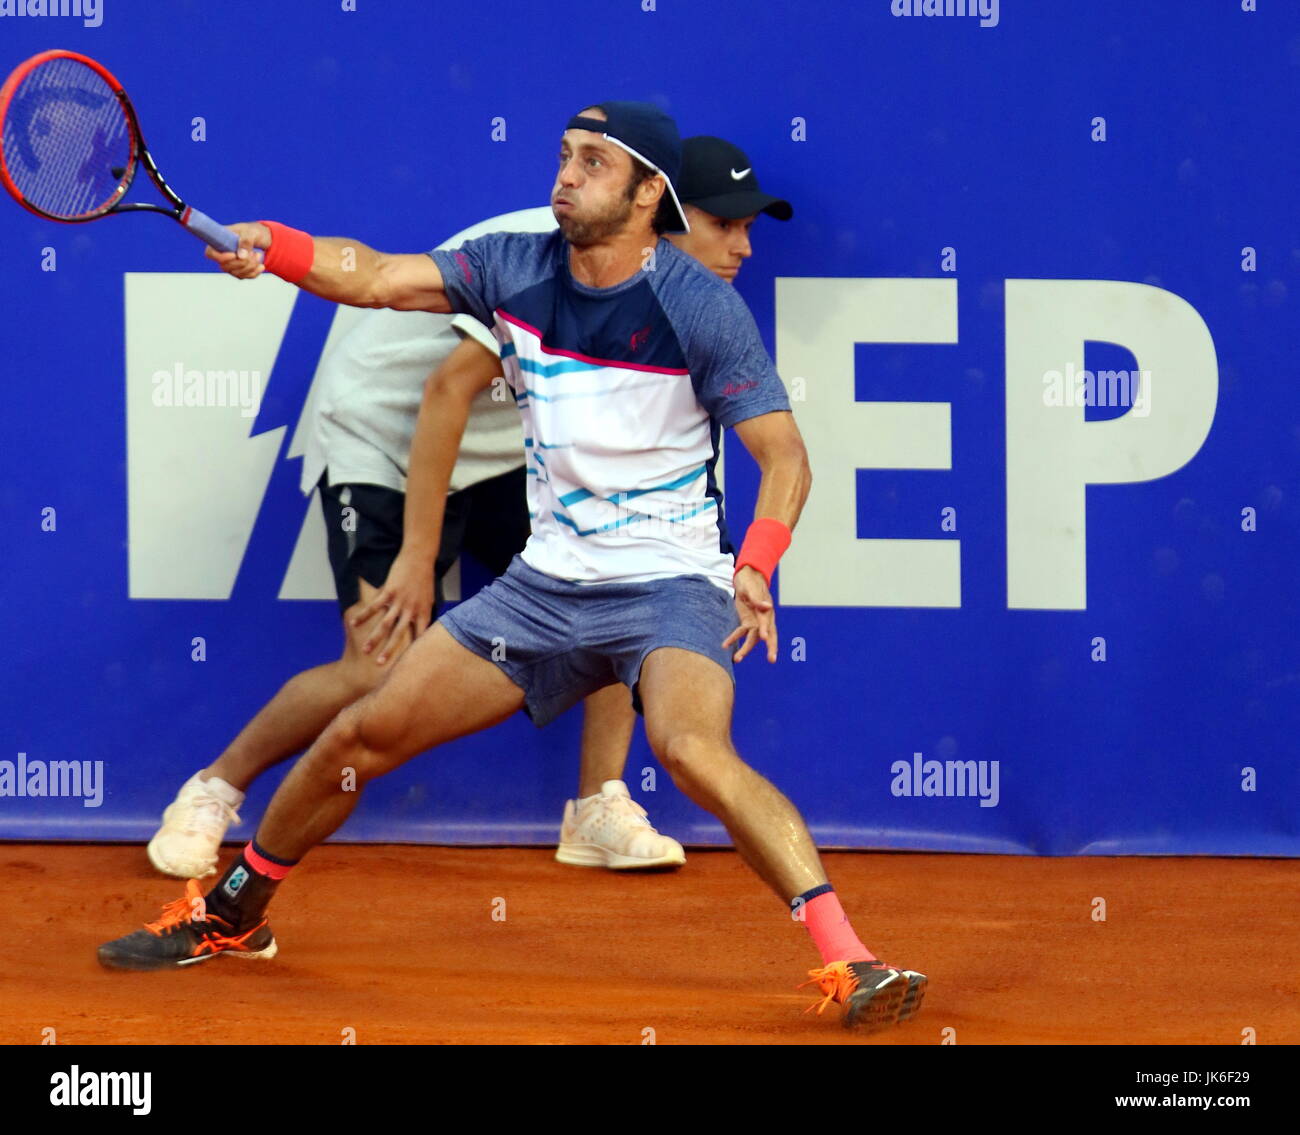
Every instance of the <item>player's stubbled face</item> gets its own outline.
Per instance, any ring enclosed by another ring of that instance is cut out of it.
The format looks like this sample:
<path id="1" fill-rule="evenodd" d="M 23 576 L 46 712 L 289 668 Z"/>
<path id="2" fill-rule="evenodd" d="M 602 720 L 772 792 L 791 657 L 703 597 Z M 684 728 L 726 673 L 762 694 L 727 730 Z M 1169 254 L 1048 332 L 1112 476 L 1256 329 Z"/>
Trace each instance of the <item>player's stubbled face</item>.
<path id="1" fill-rule="evenodd" d="M 691 231 L 687 234 L 673 234 L 669 238 L 678 248 L 697 259 L 701 264 L 728 282 L 733 282 L 745 260 L 752 255 L 749 233 L 757 214 L 734 220 L 716 216 L 688 204 L 685 208 Z"/>
<path id="2" fill-rule="evenodd" d="M 570 130 L 563 135 L 559 157 L 559 166 L 552 192 L 551 203 L 559 228 L 568 242 L 579 248 L 599 243 L 621 230 L 631 216 L 632 202 L 626 192 L 632 171 L 631 158 L 623 151 L 588 131 Z"/>

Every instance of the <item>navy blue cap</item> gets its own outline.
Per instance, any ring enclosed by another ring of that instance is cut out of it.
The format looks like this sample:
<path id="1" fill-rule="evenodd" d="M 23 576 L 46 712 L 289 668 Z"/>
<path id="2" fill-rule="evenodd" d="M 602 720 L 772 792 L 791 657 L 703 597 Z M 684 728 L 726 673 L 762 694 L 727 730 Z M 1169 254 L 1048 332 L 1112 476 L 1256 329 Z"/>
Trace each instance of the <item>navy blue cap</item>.
<path id="1" fill-rule="evenodd" d="M 643 102 L 615 100 L 587 105 L 598 107 L 605 113 L 607 121 L 576 115 L 571 118 L 565 128 L 591 131 L 619 147 L 665 178 L 668 194 L 677 215 L 676 226 L 670 225 L 664 231 L 674 233 L 686 233 L 690 231 L 676 188 L 682 160 L 682 145 L 679 131 L 673 118 L 653 104 Z"/>

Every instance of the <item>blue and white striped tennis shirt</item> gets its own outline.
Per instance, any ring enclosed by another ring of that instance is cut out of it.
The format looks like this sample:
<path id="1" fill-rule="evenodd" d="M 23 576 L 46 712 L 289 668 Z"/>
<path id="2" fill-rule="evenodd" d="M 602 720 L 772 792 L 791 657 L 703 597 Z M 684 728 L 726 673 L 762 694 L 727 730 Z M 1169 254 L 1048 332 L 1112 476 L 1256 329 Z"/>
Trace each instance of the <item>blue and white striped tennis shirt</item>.
<path id="1" fill-rule="evenodd" d="M 748 309 L 733 288 L 664 239 L 645 269 L 615 287 L 596 289 L 574 280 L 568 268 L 568 243 L 557 233 L 496 233 L 472 240 L 453 251 L 433 250 L 453 310 L 470 314 L 492 327 L 501 347 L 503 371 L 521 411 L 526 450 L 532 533 L 521 556 L 531 567 L 554 577 L 585 583 L 646 580 L 699 573 L 730 593 L 734 560 L 714 472 L 720 430 L 759 415 L 789 409 L 789 401 Z"/>

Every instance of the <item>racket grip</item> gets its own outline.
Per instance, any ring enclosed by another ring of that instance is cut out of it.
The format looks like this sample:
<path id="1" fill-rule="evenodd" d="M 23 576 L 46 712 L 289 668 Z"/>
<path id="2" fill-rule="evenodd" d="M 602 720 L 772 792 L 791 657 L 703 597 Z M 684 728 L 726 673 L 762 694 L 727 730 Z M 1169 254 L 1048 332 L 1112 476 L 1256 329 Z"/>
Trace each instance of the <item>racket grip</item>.
<path id="1" fill-rule="evenodd" d="M 238 249 L 239 238 L 232 230 L 220 224 L 202 212 L 188 206 L 180 222 L 192 233 L 218 251 L 233 252 Z"/>

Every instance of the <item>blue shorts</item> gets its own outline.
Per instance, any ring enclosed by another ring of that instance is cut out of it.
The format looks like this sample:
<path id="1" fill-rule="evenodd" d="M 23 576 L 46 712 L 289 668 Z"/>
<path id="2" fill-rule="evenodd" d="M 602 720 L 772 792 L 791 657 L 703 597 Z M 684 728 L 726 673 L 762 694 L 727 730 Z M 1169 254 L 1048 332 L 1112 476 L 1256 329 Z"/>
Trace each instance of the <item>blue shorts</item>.
<path id="1" fill-rule="evenodd" d="M 619 681 L 632 690 L 633 706 L 642 712 L 637 685 L 644 657 L 659 647 L 676 647 L 699 653 L 717 662 L 735 682 L 730 651 L 720 644 L 739 624 L 732 597 L 700 574 L 634 583 L 578 584 L 558 579 L 533 569 L 516 555 L 505 573 L 468 600 L 446 612 L 438 621 L 457 641 L 476 654 L 496 664 L 525 694 L 525 710 L 537 726 L 545 725 L 592 692 Z"/>

